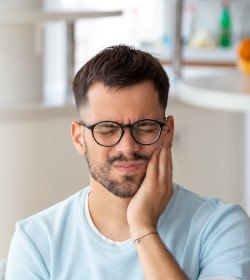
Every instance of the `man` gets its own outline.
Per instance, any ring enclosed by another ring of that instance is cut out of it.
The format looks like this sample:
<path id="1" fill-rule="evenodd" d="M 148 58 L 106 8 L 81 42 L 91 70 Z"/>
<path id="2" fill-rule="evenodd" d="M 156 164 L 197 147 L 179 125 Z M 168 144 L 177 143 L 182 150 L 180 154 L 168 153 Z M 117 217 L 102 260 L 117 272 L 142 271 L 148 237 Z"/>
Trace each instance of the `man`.
<path id="1" fill-rule="evenodd" d="M 174 121 L 172 116 L 165 117 L 169 87 L 169 81 L 166 73 L 158 61 L 149 54 L 124 45 L 120 45 L 107 48 L 95 56 L 80 69 L 73 82 L 76 105 L 79 113 L 79 122 L 72 122 L 72 137 L 76 150 L 87 159 L 90 172 L 90 187 L 86 188 L 62 202 L 17 224 L 10 250 L 7 271 L 7 279 L 43 279 L 76 279 L 97 280 L 102 279 L 133 280 L 150 279 L 159 280 L 203 279 L 209 280 L 250 279 L 250 220 L 246 213 L 237 205 L 227 205 L 220 200 L 204 198 L 197 195 L 172 182 L 171 150 L 174 134 Z"/>

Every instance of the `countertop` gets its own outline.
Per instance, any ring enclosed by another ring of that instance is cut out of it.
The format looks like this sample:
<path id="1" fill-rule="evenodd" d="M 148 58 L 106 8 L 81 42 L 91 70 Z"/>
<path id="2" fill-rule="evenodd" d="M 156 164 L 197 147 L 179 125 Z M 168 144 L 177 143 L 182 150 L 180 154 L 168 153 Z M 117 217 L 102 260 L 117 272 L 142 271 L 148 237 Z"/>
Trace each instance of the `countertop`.
<path id="1" fill-rule="evenodd" d="M 245 75 L 236 68 L 233 69 L 229 68 L 204 68 L 200 67 L 192 68 L 183 68 L 183 80 L 178 81 L 175 85 L 175 93 L 181 101 L 186 103 L 204 108 L 226 111 L 249 113 L 250 111 L 250 76 Z"/>

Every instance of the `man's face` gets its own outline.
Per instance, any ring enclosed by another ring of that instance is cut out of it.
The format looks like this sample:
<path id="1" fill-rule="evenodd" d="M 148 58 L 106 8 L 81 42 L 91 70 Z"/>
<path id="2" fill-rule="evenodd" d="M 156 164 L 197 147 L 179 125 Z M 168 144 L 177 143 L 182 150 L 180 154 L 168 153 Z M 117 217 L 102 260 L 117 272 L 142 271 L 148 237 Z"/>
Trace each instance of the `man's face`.
<path id="1" fill-rule="evenodd" d="M 142 145 L 137 143 L 132 137 L 128 128 L 125 128 L 124 134 L 121 140 L 116 145 L 109 147 L 104 147 L 96 143 L 90 130 L 82 126 L 83 127 L 77 128 L 82 130 L 82 140 L 83 148 L 82 153 L 85 153 L 91 175 L 95 182 L 99 183 L 108 190 L 118 197 L 125 198 L 133 197 L 139 188 L 145 176 L 148 162 L 154 150 L 161 145 L 166 134 L 166 130 L 164 129 L 160 138 L 156 143 L 149 145 Z M 145 82 L 117 90 L 108 88 L 101 83 L 95 83 L 88 91 L 88 106 L 80 111 L 80 117 L 86 124 L 91 125 L 103 121 L 113 121 L 122 124 L 128 124 L 144 119 L 150 119 L 164 122 L 165 112 L 160 106 L 157 93 L 151 81 L 145 81 Z M 171 125 L 171 120 L 168 126 Z"/>

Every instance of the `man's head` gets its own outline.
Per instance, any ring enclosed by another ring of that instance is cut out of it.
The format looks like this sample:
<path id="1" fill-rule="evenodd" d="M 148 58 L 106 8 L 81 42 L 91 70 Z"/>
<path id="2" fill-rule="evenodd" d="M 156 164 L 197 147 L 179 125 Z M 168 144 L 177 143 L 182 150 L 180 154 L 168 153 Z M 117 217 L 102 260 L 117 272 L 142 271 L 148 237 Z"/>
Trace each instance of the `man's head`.
<path id="1" fill-rule="evenodd" d="M 73 141 L 78 152 L 85 155 L 89 165 L 92 181 L 103 186 L 118 197 L 133 197 L 139 188 L 145 176 L 148 162 L 154 150 L 162 143 L 167 131 L 173 136 L 173 117 L 165 118 L 165 109 L 167 104 L 169 85 L 168 78 L 160 63 L 149 54 L 126 46 L 115 46 L 106 49 L 99 53 L 81 68 L 74 79 L 73 86 L 76 103 L 81 121 L 72 123 L 72 133 Z"/>
<path id="2" fill-rule="evenodd" d="M 106 87 L 119 89 L 137 84 L 147 80 L 151 81 L 157 91 L 161 107 L 165 110 L 167 105 L 169 86 L 169 80 L 167 75 L 159 61 L 150 54 L 126 45 L 118 45 L 106 48 L 91 59 L 79 70 L 74 79 L 73 84 L 73 88 L 75 100 L 78 111 L 88 104 L 88 90 L 95 82 L 102 82 Z"/>

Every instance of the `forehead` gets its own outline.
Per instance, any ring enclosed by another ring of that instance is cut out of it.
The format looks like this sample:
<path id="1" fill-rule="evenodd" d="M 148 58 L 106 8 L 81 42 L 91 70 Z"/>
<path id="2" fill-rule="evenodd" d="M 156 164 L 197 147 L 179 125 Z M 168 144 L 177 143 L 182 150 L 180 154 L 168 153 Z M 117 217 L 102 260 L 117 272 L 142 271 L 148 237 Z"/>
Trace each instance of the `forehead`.
<path id="1" fill-rule="evenodd" d="M 82 118 L 87 121 L 94 122 L 105 120 L 111 120 L 124 123 L 137 121 L 137 120 L 145 118 L 160 118 L 164 112 L 160 105 L 157 91 L 151 81 L 144 81 L 144 82 L 134 85 L 126 87 L 120 89 L 105 87 L 103 83 L 99 82 L 91 86 L 88 92 L 88 104 L 82 111 Z"/>

